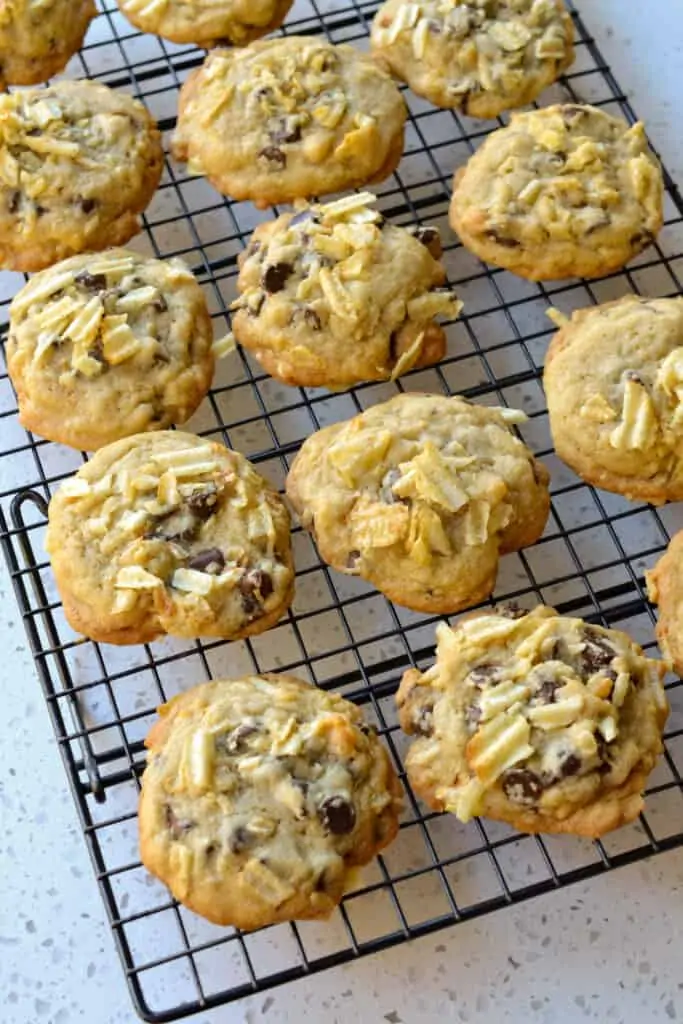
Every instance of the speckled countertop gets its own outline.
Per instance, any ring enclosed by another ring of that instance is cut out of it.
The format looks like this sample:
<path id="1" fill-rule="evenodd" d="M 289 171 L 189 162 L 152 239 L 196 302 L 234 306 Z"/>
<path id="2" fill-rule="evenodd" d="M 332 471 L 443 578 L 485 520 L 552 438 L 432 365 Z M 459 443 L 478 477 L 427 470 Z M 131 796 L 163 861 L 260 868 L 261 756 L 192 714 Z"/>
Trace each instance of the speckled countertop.
<path id="1" fill-rule="evenodd" d="M 394 1024 L 424 1022 L 578 1022 L 586 1020 L 635 1024 L 683 1019 L 680 936 L 683 932 L 683 855 L 678 851 L 629 867 L 324 974 L 194 1018 L 202 1024 L 229 1022 L 374 1022 Z M 0 566 L 2 715 L 0 723 L 0 1021 L 4 1024 L 119 1024 L 135 1020 L 80 832 L 4 565 Z M 683 183 L 683 136 L 677 115 L 683 75 L 683 7 L 678 0 L 585 0 L 579 8 L 679 183 Z"/>

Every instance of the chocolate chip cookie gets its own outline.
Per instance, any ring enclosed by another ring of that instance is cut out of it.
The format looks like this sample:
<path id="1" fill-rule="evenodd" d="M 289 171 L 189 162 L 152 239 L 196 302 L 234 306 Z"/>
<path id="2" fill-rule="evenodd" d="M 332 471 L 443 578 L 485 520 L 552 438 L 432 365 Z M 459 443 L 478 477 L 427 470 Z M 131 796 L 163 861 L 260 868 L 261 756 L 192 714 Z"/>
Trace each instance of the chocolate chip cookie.
<path id="1" fill-rule="evenodd" d="M 659 614 L 656 630 L 658 641 L 666 657 L 670 658 L 678 674 L 683 676 L 683 531 L 676 534 L 671 540 L 666 551 L 660 558 L 652 570 L 646 573 L 647 587 L 649 599 L 658 606 Z"/>
<path id="2" fill-rule="evenodd" d="M 473 117 L 494 118 L 504 111 L 530 103 L 573 62 L 573 23 L 561 0 L 476 0 L 445 4 L 439 0 L 386 0 L 373 20 L 371 39 L 374 56 L 399 78 L 407 82 L 413 91 L 440 107 L 459 109 Z"/>
<path id="3" fill-rule="evenodd" d="M 70 59 L 81 47 L 90 22 L 97 12 L 93 0 L 4 0 L 0 7 L 0 87 L 7 85 L 29 85 L 43 82 L 64 69 Z"/>
<path id="4" fill-rule="evenodd" d="M 166 431 L 153 434 L 138 434 L 102 448 L 69 480 L 62 484 L 50 504 L 46 544 L 67 620 L 73 629 L 94 640 L 117 644 L 144 643 L 164 634 L 188 638 L 207 637 L 234 639 L 268 630 L 291 604 L 294 577 L 290 547 L 289 517 L 283 502 L 241 454 L 188 433 Z"/>
<path id="5" fill-rule="evenodd" d="M 405 732 L 417 736 L 407 755 L 406 766 L 413 790 L 434 809 L 451 811 L 464 823 L 476 814 L 504 821 L 524 832 L 571 833 L 594 838 L 635 819 L 643 808 L 642 791 L 662 749 L 662 731 L 669 711 L 662 680 L 667 664 L 644 657 L 643 650 L 623 632 L 586 624 L 580 619 L 560 616 L 552 609 L 541 605 L 528 614 L 504 608 L 467 618 L 451 629 L 444 622 L 437 626 L 437 662 L 425 674 L 413 669 L 405 673 L 397 695 L 401 725 Z"/>
<path id="6" fill-rule="evenodd" d="M 494 586 L 500 555 L 534 543 L 543 532 L 549 508 L 548 473 L 510 428 L 527 417 L 515 410 L 477 406 L 461 398 L 404 393 L 349 420 L 318 431 L 305 441 L 287 477 L 287 493 L 304 527 L 314 535 L 321 557 L 339 571 L 367 579 L 394 602 L 418 611 L 448 613 L 474 605 L 490 594 Z"/>
<path id="7" fill-rule="evenodd" d="M 281 25 L 292 5 L 292 0 L 169 0 L 118 0 L 119 8 L 132 24 L 144 32 L 153 33 L 179 44 L 194 44 L 208 48 L 217 45 L 244 45 L 272 31 Z"/>
<path id="8" fill-rule="evenodd" d="M 544 376 L 551 430 L 558 455 L 586 481 L 606 490 L 658 504 L 683 499 L 683 299 L 649 299 L 631 295 L 602 306 L 576 311 L 570 320 L 553 315 L 562 326 L 551 342 L 546 358 Z"/>
<path id="9" fill-rule="evenodd" d="M 148 764 L 143 777 L 139 813 L 141 858 L 146 867 L 169 887 L 179 901 L 213 922 L 250 930 L 286 920 L 328 918 L 353 880 L 354 870 L 370 861 L 397 833 L 401 789 L 386 751 L 353 703 L 290 676 L 267 675 L 202 683 L 160 708 L 161 719 L 147 736 Z"/>
<path id="10" fill-rule="evenodd" d="M 233 305 L 233 331 L 238 341 L 252 351 L 269 374 L 291 385 L 346 387 L 362 381 L 395 378 L 413 368 L 438 362 L 445 354 L 446 340 L 444 329 L 433 321 L 437 314 L 456 318 L 462 306 L 450 289 L 444 288 L 445 273 L 439 259 L 441 247 L 437 228 L 404 229 L 390 224 L 371 206 L 376 197 L 370 193 L 353 194 L 324 205 L 305 206 L 258 227 L 241 259 L 237 286 L 242 295 Z"/>
<path id="11" fill-rule="evenodd" d="M 142 104 L 101 84 L 85 81 L 61 81 L 44 89 L 22 91 L 0 96 L 0 268 L 33 272 L 79 252 L 124 244 L 140 229 L 139 216 L 154 194 L 162 173 L 163 152 L 159 133 L 154 122 Z"/>
<path id="12" fill-rule="evenodd" d="M 244 49 L 211 51 L 202 67 L 189 76 L 181 91 L 178 125 L 173 141 L 173 153 L 178 160 L 187 161 L 190 173 L 204 174 L 219 191 L 238 200 L 251 200 L 260 207 L 316 196 L 381 180 L 390 175 L 401 159 L 406 108 L 400 93 L 388 74 L 379 68 L 371 58 L 348 45 L 335 46 L 322 39 L 292 36 L 253 43 Z"/>
<path id="13" fill-rule="evenodd" d="M 509 125 L 491 134 L 465 166 L 456 172 L 449 220 L 467 248 L 482 259 L 532 280 L 550 280 L 576 276 L 595 277 L 615 271 L 652 243 L 662 225 L 663 181 L 660 166 L 649 148 L 642 123 L 631 125 L 594 107 L 565 104 L 513 115 Z"/>
<path id="14" fill-rule="evenodd" d="M 49 439 L 83 450 L 93 450 L 129 435 L 185 422 L 200 404 L 210 386 L 214 365 L 211 321 L 202 290 L 184 263 L 178 259 L 163 261 L 145 258 L 126 249 L 114 249 L 98 254 L 76 256 L 34 276 L 15 298 L 10 308 L 10 330 L 6 348 L 8 371 L 18 397 L 20 423 L 27 429 Z"/>

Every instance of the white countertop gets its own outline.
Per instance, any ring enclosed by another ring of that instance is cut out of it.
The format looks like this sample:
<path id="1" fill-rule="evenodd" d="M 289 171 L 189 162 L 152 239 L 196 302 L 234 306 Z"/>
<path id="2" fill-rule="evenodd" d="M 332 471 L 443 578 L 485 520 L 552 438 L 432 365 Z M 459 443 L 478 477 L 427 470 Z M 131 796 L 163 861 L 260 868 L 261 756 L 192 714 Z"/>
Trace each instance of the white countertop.
<path id="1" fill-rule="evenodd" d="M 202 1024 L 229 1022 L 383 1022 L 411 1024 L 418 1022 L 579 1022 L 590 1020 L 628 1024 L 683 1020 L 683 988 L 680 941 L 683 930 L 683 854 L 678 850 L 468 923 L 349 965 L 193 1018 Z M 119 1024 L 135 1020 L 43 702 L 3 562 L 0 574 L 3 715 L 0 721 L 0 802 L 2 826 L 0 845 L 0 1020 L 5 1024 Z M 675 0 L 584 0 L 577 5 L 677 181 L 683 185 L 683 135 L 677 115 L 683 78 L 683 6 Z"/>

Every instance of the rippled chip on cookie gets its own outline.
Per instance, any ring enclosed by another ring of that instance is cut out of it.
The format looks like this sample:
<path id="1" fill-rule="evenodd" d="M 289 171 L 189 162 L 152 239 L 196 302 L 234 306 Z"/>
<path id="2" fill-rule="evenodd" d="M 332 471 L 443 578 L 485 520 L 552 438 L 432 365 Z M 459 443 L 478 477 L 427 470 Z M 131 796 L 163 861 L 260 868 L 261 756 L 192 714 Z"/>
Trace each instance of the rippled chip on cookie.
<path id="1" fill-rule="evenodd" d="M 289 516 L 283 502 L 241 454 L 188 433 L 165 431 L 152 434 L 139 434 L 104 447 L 69 480 L 62 484 L 50 504 L 46 544 L 67 620 L 74 629 L 92 639 L 117 644 L 143 643 L 166 633 L 181 637 L 217 637 L 235 639 L 267 630 L 283 615 L 292 600 L 294 576 L 291 557 Z"/>
<path id="2" fill-rule="evenodd" d="M 559 616 L 553 609 L 540 606 L 529 613 L 505 607 L 464 619 L 451 629 L 444 622 L 437 627 L 437 662 L 424 673 L 412 669 L 405 673 L 396 698 L 403 730 L 416 737 L 407 754 L 406 765 L 412 788 L 434 809 L 450 811 L 466 823 L 474 814 L 502 820 L 525 832 L 571 833 L 594 837 L 635 819 L 643 808 L 642 790 L 662 748 L 662 731 L 669 711 L 662 682 L 667 663 L 650 659 L 625 633 L 587 624 L 580 619 Z"/>
<path id="3" fill-rule="evenodd" d="M 642 123 L 631 125 L 592 106 L 564 104 L 512 115 L 509 125 L 489 135 L 464 168 L 456 171 L 449 221 L 467 248 L 483 260 L 533 280 L 550 280 L 577 276 L 596 277 L 615 271 L 651 244 L 662 225 L 663 181 L 660 166 L 648 145 Z"/>
<path id="4" fill-rule="evenodd" d="M 8 371 L 18 396 L 20 422 L 26 429 L 81 450 L 93 450 L 126 436 L 185 422 L 197 408 L 210 386 L 214 365 L 211 321 L 201 288 L 181 259 L 166 261 L 150 259 L 122 248 L 74 257 L 32 277 L 11 303 L 7 354 Z"/>
<path id="5" fill-rule="evenodd" d="M 371 408 L 351 420 L 322 429 L 306 440 L 293 464 L 287 480 L 287 493 L 305 528 L 314 535 L 322 558 L 340 571 L 365 578 L 396 603 L 420 611 L 446 613 L 474 605 L 493 591 L 500 555 L 533 543 L 542 533 L 549 509 L 548 473 L 510 428 L 527 417 L 515 410 L 477 406 L 461 398 L 406 393 Z"/>
<path id="6" fill-rule="evenodd" d="M 204 683 L 177 697 L 160 709 L 161 719 L 147 736 L 148 764 L 143 777 L 139 812 L 141 857 L 146 867 L 168 885 L 176 899 L 215 923 L 252 929 L 292 919 L 328 918 L 354 880 L 355 869 L 367 863 L 396 836 L 401 789 L 385 749 L 354 704 L 289 676 L 266 675 Z"/>
<path id="7" fill-rule="evenodd" d="M 438 229 L 429 227 L 410 230 L 389 224 L 372 206 L 376 196 L 362 192 L 325 204 L 303 206 L 257 228 L 240 262 L 239 299 L 234 303 L 233 328 L 237 341 L 253 351 L 268 373 L 287 383 L 305 386 L 345 387 L 362 381 L 395 378 L 413 368 L 437 363 L 445 354 L 446 333 L 433 319 L 439 315 L 456 318 L 462 306 L 453 291 L 443 287 L 445 280 Z"/>
<path id="8" fill-rule="evenodd" d="M 406 107 L 399 91 L 388 75 L 370 57 L 347 45 L 334 46 L 322 39 L 292 36 L 282 39 L 260 41 L 238 50 L 214 50 L 181 88 L 178 124 L 173 141 L 173 152 L 178 160 L 187 161 L 189 172 L 205 175 L 220 192 L 239 200 L 249 199 L 260 207 L 316 196 L 381 180 L 391 175 L 402 155 Z"/>

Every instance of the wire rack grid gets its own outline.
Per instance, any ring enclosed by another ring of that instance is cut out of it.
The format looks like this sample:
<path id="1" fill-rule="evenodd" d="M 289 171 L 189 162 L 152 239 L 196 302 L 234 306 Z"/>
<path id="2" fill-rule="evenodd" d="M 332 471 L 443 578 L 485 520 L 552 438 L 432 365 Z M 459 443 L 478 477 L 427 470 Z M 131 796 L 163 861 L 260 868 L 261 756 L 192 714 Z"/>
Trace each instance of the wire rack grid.
<path id="1" fill-rule="evenodd" d="M 164 641 L 122 649 L 82 641 L 66 624 L 42 546 L 48 500 L 55 487 L 82 463 L 84 456 L 27 434 L 18 425 L 14 394 L 5 371 L 0 377 L 0 529 L 13 584 L 103 900 L 136 1010 L 146 1021 L 171 1021 L 339 964 L 683 843 L 683 690 L 677 678 L 667 680 L 671 707 L 665 755 L 650 780 L 646 813 L 634 824 L 595 843 L 564 837 L 525 837 L 488 820 L 461 825 L 452 816 L 431 814 L 411 793 L 402 766 L 406 741 L 398 727 L 392 698 L 402 669 L 431 662 L 435 619 L 396 608 L 362 581 L 338 575 L 321 563 L 309 537 L 298 528 L 292 535 L 298 572 L 296 600 L 287 618 L 267 634 L 237 643 Z M 381 212 L 401 225 L 427 221 L 441 226 L 449 280 L 466 303 L 463 316 L 448 328 L 449 352 L 438 367 L 411 373 L 400 382 L 364 385 L 344 394 L 286 387 L 265 376 L 243 350 L 222 362 L 209 397 L 187 427 L 240 449 L 281 490 L 290 461 L 304 438 L 319 427 L 347 417 L 404 389 L 463 394 L 486 403 L 522 407 L 529 417 L 520 434 L 552 470 L 552 512 L 541 542 L 502 561 L 494 601 L 549 602 L 563 611 L 626 629 L 648 649 L 653 649 L 653 615 L 644 591 L 644 574 L 683 522 L 681 507 L 653 508 L 592 490 L 560 463 L 552 451 L 540 375 L 551 326 L 544 314 L 551 303 L 565 312 L 634 291 L 660 296 L 680 293 L 683 270 L 683 201 L 666 175 L 666 221 L 658 242 L 625 271 L 591 283 L 575 280 L 545 287 L 485 266 L 461 247 L 446 224 L 451 177 L 492 126 L 432 107 L 406 91 L 410 114 L 404 157 L 396 174 L 378 189 Z M 181 907 L 141 867 L 137 851 L 136 804 L 144 758 L 143 739 L 161 702 L 203 679 L 274 670 L 290 671 L 359 702 L 385 739 L 407 791 L 399 837 L 369 869 L 329 922 L 282 925 L 249 934 L 214 927 Z M 236 258 L 257 222 L 272 215 L 220 197 L 203 179 L 192 178 L 167 158 L 163 182 L 145 217 L 145 230 L 132 246 L 153 256 L 184 256 L 205 288 L 218 334 L 227 327 L 227 307 L 235 295 Z M 107 0 L 91 28 L 86 45 L 67 72 L 131 92 L 145 102 L 167 137 L 174 126 L 178 87 L 204 53 L 136 33 Z M 634 113 L 575 10 L 577 61 L 568 75 L 542 98 L 587 101 L 634 121 Z M 328 0 L 297 0 L 282 33 L 319 34 L 364 48 L 376 4 Z M 0 294 L 6 324 L 8 303 L 24 279 L 18 274 L 2 274 Z"/>

